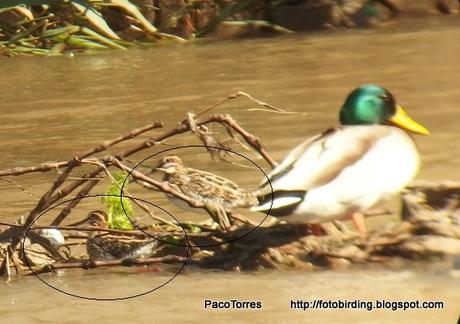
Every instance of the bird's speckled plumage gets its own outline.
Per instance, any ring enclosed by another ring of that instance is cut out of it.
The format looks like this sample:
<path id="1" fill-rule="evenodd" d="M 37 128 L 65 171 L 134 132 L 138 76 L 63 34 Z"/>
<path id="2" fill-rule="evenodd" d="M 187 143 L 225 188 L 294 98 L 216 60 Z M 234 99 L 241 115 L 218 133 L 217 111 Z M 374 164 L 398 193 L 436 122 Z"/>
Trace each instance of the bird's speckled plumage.
<path id="1" fill-rule="evenodd" d="M 87 252 L 91 260 L 112 260 L 134 258 L 149 257 L 154 254 L 158 246 L 158 241 L 151 238 L 139 239 L 135 239 L 131 236 L 116 235 L 110 234 L 99 234 L 101 235 L 90 236 L 87 241 Z"/>
<path id="2" fill-rule="evenodd" d="M 91 260 L 112 260 L 133 258 L 148 257 L 152 256 L 155 253 L 158 246 L 158 241 L 147 236 L 141 239 L 121 234 L 102 233 L 94 232 L 87 238 L 86 247 L 88 255 Z M 83 227 L 87 227 L 108 228 L 107 223 L 107 214 L 102 211 L 99 210 L 91 212 L 83 221 L 72 225 L 77 225 Z"/>
<path id="3" fill-rule="evenodd" d="M 185 167 L 181 159 L 176 156 L 167 156 L 162 159 L 158 169 L 164 171 L 164 176 L 163 180 L 168 182 L 174 189 L 192 199 L 203 202 L 213 202 L 229 208 L 253 206 L 257 201 L 254 192 L 242 188 L 230 180 L 208 172 Z"/>

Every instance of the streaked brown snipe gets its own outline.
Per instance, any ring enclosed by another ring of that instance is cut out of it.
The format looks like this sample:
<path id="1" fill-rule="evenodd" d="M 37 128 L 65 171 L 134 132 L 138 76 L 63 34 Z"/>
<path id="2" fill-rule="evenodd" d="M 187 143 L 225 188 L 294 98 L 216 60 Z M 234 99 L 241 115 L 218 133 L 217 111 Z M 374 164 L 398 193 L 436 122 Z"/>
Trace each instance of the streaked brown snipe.
<path id="1" fill-rule="evenodd" d="M 243 188 L 230 180 L 206 171 L 198 170 L 186 167 L 180 158 L 176 156 L 166 156 L 161 160 L 157 169 L 164 172 L 163 181 L 167 181 L 169 185 L 179 192 L 194 200 L 206 203 L 217 203 L 225 207 L 229 208 L 248 207 L 256 204 L 257 200 L 254 192 Z"/>
<path id="2" fill-rule="evenodd" d="M 120 234 L 104 233 L 94 232 L 87 238 L 86 247 L 88 255 L 91 260 L 114 260 L 136 258 L 143 258 L 152 256 L 156 252 L 158 245 L 158 241 L 146 235 L 141 239 L 126 235 Z M 107 215 L 104 211 L 99 210 L 89 213 L 88 215 L 83 221 L 73 224 L 74 226 L 108 228 L 107 219 L 108 219 Z"/>

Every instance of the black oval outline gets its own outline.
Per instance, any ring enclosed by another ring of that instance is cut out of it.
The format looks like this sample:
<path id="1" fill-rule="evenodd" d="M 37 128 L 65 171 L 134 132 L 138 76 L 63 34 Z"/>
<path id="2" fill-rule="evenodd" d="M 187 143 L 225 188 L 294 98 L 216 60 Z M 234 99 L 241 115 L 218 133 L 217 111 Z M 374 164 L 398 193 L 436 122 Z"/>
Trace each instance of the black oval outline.
<path id="1" fill-rule="evenodd" d="M 171 278 L 161 285 L 153 289 L 135 295 L 124 297 L 107 298 L 87 297 L 67 292 L 50 284 L 41 278 L 32 268 L 26 257 L 24 258 L 25 262 L 35 277 L 36 277 L 43 283 L 49 287 L 54 289 L 59 292 L 72 297 L 93 301 L 121 301 L 141 297 L 153 292 L 163 287 L 175 279 L 184 269 L 186 264 L 189 260 L 190 256 L 190 250 L 191 246 L 187 244 L 188 245 L 179 245 L 187 248 L 187 255 L 182 265 L 179 269 Z M 87 198 L 106 197 L 120 197 L 119 195 L 97 194 L 92 195 L 87 195 L 75 197 L 61 202 L 48 208 L 37 217 L 27 228 L 23 239 L 21 243 L 21 249 L 24 256 L 25 254 L 25 242 L 28 232 L 32 229 L 32 225 L 42 216 L 51 210 L 66 203 Z M 126 198 L 144 202 L 165 212 L 175 220 L 183 230 L 185 236 L 186 242 L 189 242 L 187 233 L 181 222 L 176 218 L 172 214 L 162 207 L 143 199 L 129 196 L 124 196 Z M 171 245 L 172 243 L 161 240 Z M 149 236 L 157 240 L 156 238 L 147 234 Z M 145 235 L 145 231 L 141 230 Z"/>
<path id="2" fill-rule="evenodd" d="M 153 238 L 154 237 L 140 229 L 127 214 L 123 204 L 124 188 L 127 180 L 134 170 L 143 163 L 147 160 L 162 153 L 184 148 L 191 148 L 195 147 L 206 148 L 211 148 L 225 151 L 230 152 L 242 157 L 250 162 L 259 169 L 261 173 L 265 176 L 270 187 L 271 193 L 271 202 L 270 207 L 267 212 L 265 216 L 259 224 L 247 232 L 240 236 L 224 242 L 204 245 L 196 245 L 190 244 L 189 247 L 196 247 L 201 248 L 208 247 L 212 247 L 234 242 L 243 238 L 250 234 L 260 227 L 269 215 L 273 206 L 274 195 L 274 191 L 270 180 L 268 176 L 260 166 L 249 158 L 242 154 L 233 150 L 225 148 L 207 145 L 197 144 L 192 144 L 190 145 L 182 145 L 169 148 L 160 151 L 150 155 L 142 160 L 134 166 L 125 178 L 121 186 L 120 191 L 120 200 L 122 208 L 125 214 L 131 222 L 134 227 L 143 232 L 147 235 Z M 167 242 L 168 244 L 180 246 L 184 246 L 185 245 Z M 164 241 L 158 238 L 154 238 L 160 241 Z M 191 243 L 188 239 L 186 243 Z"/>

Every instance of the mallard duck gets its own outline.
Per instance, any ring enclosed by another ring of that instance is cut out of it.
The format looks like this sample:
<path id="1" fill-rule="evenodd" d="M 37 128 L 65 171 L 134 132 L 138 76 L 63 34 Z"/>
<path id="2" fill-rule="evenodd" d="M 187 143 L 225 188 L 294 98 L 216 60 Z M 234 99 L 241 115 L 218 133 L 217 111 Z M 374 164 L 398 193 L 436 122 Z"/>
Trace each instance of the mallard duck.
<path id="1" fill-rule="evenodd" d="M 258 199 L 259 203 L 251 210 L 268 213 L 289 221 L 316 224 L 350 217 L 360 233 L 366 231 L 362 213 L 382 201 L 389 198 L 402 190 L 417 173 L 420 163 L 417 147 L 409 132 L 425 135 L 430 135 L 429 131 L 409 117 L 388 90 L 376 85 L 363 85 L 351 92 L 346 99 L 340 111 L 340 127 L 332 128 L 307 140 L 292 150 L 282 162 L 268 175 L 273 191 L 273 196 L 267 180 L 263 181 L 259 189 Z"/>

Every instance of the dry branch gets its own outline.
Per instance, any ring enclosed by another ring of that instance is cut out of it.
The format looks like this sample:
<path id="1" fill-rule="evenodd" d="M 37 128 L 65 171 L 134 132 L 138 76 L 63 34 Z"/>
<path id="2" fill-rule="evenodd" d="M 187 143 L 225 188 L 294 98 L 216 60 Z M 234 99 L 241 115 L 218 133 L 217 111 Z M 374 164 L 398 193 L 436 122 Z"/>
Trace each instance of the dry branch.
<path id="1" fill-rule="evenodd" d="M 272 167 L 276 166 L 276 162 L 271 158 L 263 147 L 262 141 L 242 128 L 231 116 L 227 115 L 216 114 L 201 120 L 196 121 L 196 125 L 203 125 L 214 122 L 225 124 L 240 134 L 248 144 L 261 154 Z M 85 182 L 89 180 L 96 181 L 90 186 L 93 187 L 98 181 L 93 179 L 101 172 L 104 171 L 104 167 L 99 167 L 95 170 L 86 174 L 80 179 L 69 185 L 50 197 L 50 193 L 54 192 L 56 187 L 45 196 L 43 196 L 36 208 L 29 216 L 26 224 L 32 223 L 38 211 L 42 211 L 47 208 L 52 204 L 61 199 L 70 193 Z M 106 160 L 106 167 L 115 161 L 119 161 L 133 154 L 150 147 L 170 137 L 193 130 L 187 118 L 174 128 L 156 137 L 152 137 L 145 141 L 115 155 L 115 159 Z M 125 135 L 105 143 L 112 145 L 125 139 L 131 138 L 142 131 L 148 128 L 144 127 L 130 132 Z M 202 204 L 188 201 L 192 207 L 203 208 Z M 65 218 L 65 211 L 59 215 L 56 222 L 61 221 Z M 162 190 L 166 190 L 170 189 L 170 194 L 173 190 L 164 186 L 156 186 Z M 68 207 L 72 208 L 79 204 L 77 200 Z M 93 148 L 84 154 L 89 154 L 98 150 Z M 79 157 L 73 160 L 75 161 L 81 158 Z M 62 179 L 66 179 L 61 174 Z"/>
<path id="2" fill-rule="evenodd" d="M 83 159 L 88 157 L 92 155 L 106 150 L 110 147 L 121 142 L 134 138 L 139 135 L 153 129 L 163 127 L 163 122 L 156 122 L 130 131 L 125 134 L 104 142 L 98 146 L 83 153 L 77 156 L 77 159 Z M 51 163 L 44 163 L 36 166 L 28 167 L 18 167 L 2 170 L 0 170 L 0 177 L 8 176 L 11 175 L 15 176 L 33 172 L 45 172 L 56 169 L 69 166 L 68 165 L 74 160 Z"/>
<path id="3" fill-rule="evenodd" d="M 104 172 L 104 167 L 97 167 L 96 169 L 83 175 L 80 179 L 73 182 L 52 195 L 49 195 L 57 190 L 57 188 L 51 188 L 49 192 L 41 198 L 35 209 L 29 215 L 25 224 L 30 224 L 34 221 L 36 216 L 54 203 L 73 192 L 74 190 L 88 181 L 95 180 L 99 173 Z M 236 123 L 231 116 L 227 115 L 216 114 L 195 122 L 198 126 L 213 123 L 226 124 L 242 136 L 248 144 L 261 154 L 271 166 L 275 166 L 276 162 L 272 159 L 263 147 L 262 141 L 245 130 Z M 190 126 L 186 119 L 175 127 L 163 133 L 148 139 L 143 142 L 116 154 L 114 159 L 108 162 L 112 162 L 116 160 L 120 161 L 129 156 L 152 146 L 170 137 L 190 131 Z M 60 175 L 60 184 L 62 184 L 68 174 L 67 172 L 64 176 Z M 79 157 L 77 157 L 72 161 L 79 161 Z M 75 207 L 78 203 L 78 201 L 71 207 Z M 107 163 L 105 167 L 111 164 Z M 197 207 L 192 203 L 193 207 Z M 60 217 L 61 222 L 63 217 Z"/>
<path id="4" fill-rule="evenodd" d="M 58 225 L 70 214 L 72 209 L 78 205 L 79 201 L 80 200 L 71 200 L 67 205 L 57 216 L 52 222 L 51 224 L 54 225 Z M 99 181 L 98 179 L 92 179 L 94 180 L 91 180 L 77 193 L 76 197 L 83 197 L 88 195 L 89 193 Z"/>
<path id="5" fill-rule="evenodd" d="M 73 269 L 77 268 L 84 269 L 90 269 L 104 267 L 127 266 L 152 265 L 152 264 L 169 263 L 176 262 L 178 263 L 183 262 L 188 258 L 174 255 L 168 255 L 168 256 L 149 258 L 133 259 L 113 260 L 107 261 L 87 260 L 79 262 L 53 263 L 34 270 L 33 272 L 25 273 L 25 275 L 35 274 L 34 275 L 45 273 L 53 272 L 64 269 Z"/>

